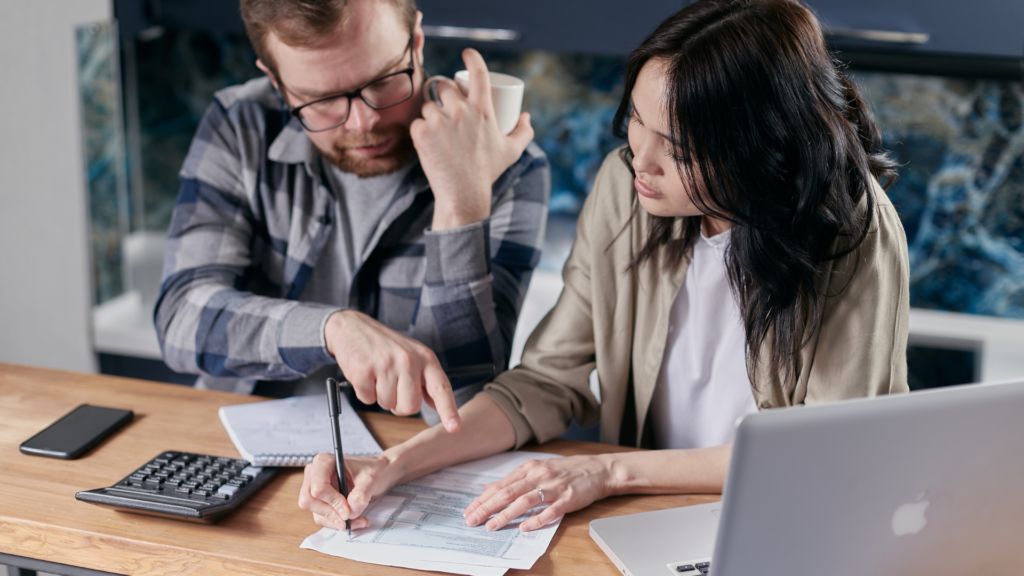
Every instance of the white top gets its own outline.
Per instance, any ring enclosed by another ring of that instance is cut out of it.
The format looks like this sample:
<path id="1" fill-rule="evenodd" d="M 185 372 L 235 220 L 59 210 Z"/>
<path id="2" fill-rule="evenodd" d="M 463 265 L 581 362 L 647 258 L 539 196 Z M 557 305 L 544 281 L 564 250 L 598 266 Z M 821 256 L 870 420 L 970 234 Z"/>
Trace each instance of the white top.
<path id="1" fill-rule="evenodd" d="M 724 257 L 732 231 L 726 231 L 710 238 L 700 235 L 694 246 L 693 255 L 683 283 L 672 306 L 666 347 L 650 410 L 655 446 L 660 449 L 683 449 L 715 446 L 733 442 L 735 422 L 740 416 L 757 411 L 746 368 L 744 330 L 735 296 L 729 284 Z"/>

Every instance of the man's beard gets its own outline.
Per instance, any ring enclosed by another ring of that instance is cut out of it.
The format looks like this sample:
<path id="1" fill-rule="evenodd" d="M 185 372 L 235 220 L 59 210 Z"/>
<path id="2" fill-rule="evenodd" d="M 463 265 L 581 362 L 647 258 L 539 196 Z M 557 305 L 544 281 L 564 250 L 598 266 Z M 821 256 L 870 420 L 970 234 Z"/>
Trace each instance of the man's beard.
<path id="1" fill-rule="evenodd" d="M 407 126 L 395 125 L 380 130 L 362 134 L 353 134 L 333 142 L 330 150 L 317 149 L 329 162 L 343 172 L 350 173 L 362 178 L 377 176 L 395 172 L 407 163 L 414 151 L 412 140 Z M 388 151 L 381 155 L 372 157 L 365 157 L 349 151 L 349 149 L 376 145 L 389 140 L 396 140 Z"/>

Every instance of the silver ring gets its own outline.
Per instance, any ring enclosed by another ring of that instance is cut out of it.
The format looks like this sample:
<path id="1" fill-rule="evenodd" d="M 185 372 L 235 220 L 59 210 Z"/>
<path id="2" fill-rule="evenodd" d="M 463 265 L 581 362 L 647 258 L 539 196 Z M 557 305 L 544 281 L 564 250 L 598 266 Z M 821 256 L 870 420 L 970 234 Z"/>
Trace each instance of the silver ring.
<path id="1" fill-rule="evenodd" d="M 545 499 L 544 493 L 541 488 L 537 487 L 539 488 L 535 488 L 535 492 L 536 490 L 539 494 L 541 499 L 541 503 L 544 503 Z"/>

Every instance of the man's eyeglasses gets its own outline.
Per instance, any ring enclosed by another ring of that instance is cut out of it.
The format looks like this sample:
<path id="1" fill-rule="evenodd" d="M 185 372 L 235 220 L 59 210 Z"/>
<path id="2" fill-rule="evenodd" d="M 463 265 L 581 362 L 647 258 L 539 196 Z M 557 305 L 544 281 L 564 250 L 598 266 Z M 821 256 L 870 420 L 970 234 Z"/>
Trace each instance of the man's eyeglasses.
<path id="1" fill-rule="evenodd" d="M 311 132 L 325 131 L 343 124 L 347 121 L 351 110 L 351 102 L 353 98 L 361 98 L 370 108 L 378 110 L 397 105 L 411 98 L 414 92 L 413 76 L 415 59 L 412 53 L 413 39 L 411 35 L 407 49 L 410 53 L 410 63 L 408 68 L 380 77 L 353 91 L 330 96 L 309 102 L 291 109 L 291 114 L 298 119 L 304 128 Z"/>

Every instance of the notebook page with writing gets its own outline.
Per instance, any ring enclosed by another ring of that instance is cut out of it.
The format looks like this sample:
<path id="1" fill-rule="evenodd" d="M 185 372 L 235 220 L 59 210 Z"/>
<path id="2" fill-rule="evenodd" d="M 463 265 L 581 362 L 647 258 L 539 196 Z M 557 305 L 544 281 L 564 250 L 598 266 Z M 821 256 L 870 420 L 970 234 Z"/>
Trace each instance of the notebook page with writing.
<path id="1" fill-rule="evenodd" d="M 309 463 L 317 453 L 333 453 L 332 435 L 326 397 L 322 395 L 315 395 L 220 407 L 219 416 L 229 436 L 242 457 L 257 466 L 302 466 Z M 382 450 L 358 416 L 345 396 L 340 394 L 340 421 L 343 449 L 345 456 L 380 454 Z"/>

